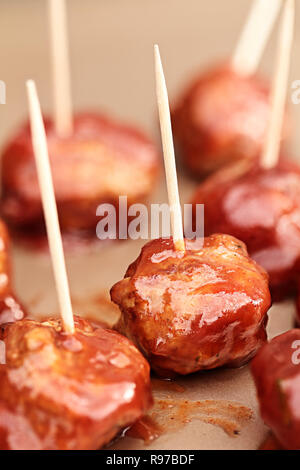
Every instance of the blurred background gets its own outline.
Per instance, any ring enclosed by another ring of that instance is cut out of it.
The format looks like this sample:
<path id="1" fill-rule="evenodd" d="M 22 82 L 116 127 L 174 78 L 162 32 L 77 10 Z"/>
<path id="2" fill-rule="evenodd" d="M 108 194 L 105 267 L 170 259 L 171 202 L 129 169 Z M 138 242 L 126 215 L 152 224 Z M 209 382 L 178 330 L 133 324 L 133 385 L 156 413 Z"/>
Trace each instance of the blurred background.
<path id="1" fill-rule="evenodd" d="M 192 73 L 230 55 L 235 45 L 252 0 L 67 0 L 71 63 L 73 100 L 75 109 L 104 109 L 126 121 L 133 122 L 152 134 L 157 133 L 155 117 L 156 107 L 154 89 L 153 56 L 153 44 L 157 42 L 160 46 L 171 102 L 183 84 L 190 79 Z M 0 105 L 0 147 L 4 138 L 28 113 L 24 86 L 25 79 L 34 78 L 37 82 L 41 102 L 45 111 L 50 111 L 52 102 L 47 9 L 47 0 L 0 0 L 0 79 L 5 81 L 7 86 L 7 105 Z M 300 29 L 300 15 L 298 11 L 295 43 L 290 81 L 300 79 Z M 261 70 L 266 75 L 271 75 L 277 38 L 273 34 L 261 64 Z M 290 105 L 296 120 L 292 140 L 293 154 L 300 153 L 300 134 L 297 130 L 297 124 L 300 120 L 300 105 Z"/>

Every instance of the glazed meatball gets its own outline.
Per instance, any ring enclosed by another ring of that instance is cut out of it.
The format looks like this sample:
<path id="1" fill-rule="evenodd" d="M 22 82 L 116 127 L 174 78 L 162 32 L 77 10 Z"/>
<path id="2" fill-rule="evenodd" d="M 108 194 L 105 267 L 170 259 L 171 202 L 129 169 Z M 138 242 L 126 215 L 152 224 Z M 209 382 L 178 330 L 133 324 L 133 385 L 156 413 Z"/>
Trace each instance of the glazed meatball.
<path id="1" fill-rule="evenodd" d="M 156 239 L 146 244 L 137 259 L 128 269 L 123 280 L 114 285 L 111 290 L 111 298 L 120 307 L 121 315 L 118 329 L 132 340 L 148 359 L 152 367 L 159 375 L 170 376 L 177 374 L 187 374 L 205 369 L 211 369 L 222 366 L 239 366 L 248 361 L 266 340 L 266 332 L 267 312 L 270 306 L 270 297 L 267 274 L 248 255 L 244 244 L 235 238 L 225 235 L 214 235 L 204 239 L 203 248 L 200 240 L 192 242 L 187 240 L 185 253 L 175 251 L 172 239 Z"/>
<path id="2" fill-rule="evenodd" d="M 300 450 L 300 417 L 299 413 L 300 405 L 300 330 L 295 329 L 274 338 L 270 343 L 263 346 L 253 361 L 251 367 L 257 390 L 262 418 L 271 429 L 281 444 L 287 449 L 291 449 Z"/>
<path id="3" fill-rule="evenodd" d="M 288 295 L 294 293 L 300 273 L 300 167 L 288 160 L 281 160 L 275 168 L 265 169 L 257 164 L 248 165 L 244 162 L 237 164 L 217 173 L 200 185 L 193 199 L 193 204 L 204 203 L 205 219 L 205 231 L 206 235 L 218 232 L 227 233 L 238 238 L 246 243 L 250 256 L 269 272 L 271 292 L 274 300 L 279 300 Z"/>
<path id="4" fill-rule="evenodd" d="M 24 309 L 19 302 L 13 292 L 11 277 L 10 248 L 10 241 L 6 226 L 0 219 L 0 325 L 10 322 L 21 320 L 25 315 Z"/>
<path id="5" fill-rule="evenodd" d="M 149 366 L 137 349 L 126 339 L 116 332 L 93 325 L 85 320 L 75 317 L 76 333 L 71 336 L 63 333 L 61 320 L 51 319 L 42 323 L 30 320 L 23 320 L 5 328 L 2 338 L 5 343 L 7 364 L 0 369 L 0 448 L 16 450 L 25 449 L 91 450 L 100 448 L 111 440 L 123 428 L 131 424 L 145 413 L 152 403 L 149 372 Z"/>
<path id="6" fill-rule="evenodd" d="M 194 81 L 190 87 L 184 92 L 174 109 L 172 115 L 174 135 L 184 162 L 193 175 L 203 177 L 230 163 L 240 159 L 252 159 L 258 156 L 262 148 L 270 113 L 269 98 L 269 89 L 258 77 L 238 75 L 230 66 L 225 65 L 208 71 Z"/>
<path id="7" fill-rule="evenodd" d="M 296 301 L 296 311 L 295 326 L 299 328 L 300 328 L 300 284 L 298 284 L 297 294 Z"/>
<path id="8" fill-rule="evenodd" d="M 105 117 L 93 114 L 81 114 L 74 117 L 74 133 L 68 138 L 61 139 L 56 135 L 53 122 L 46 118 L 45 123 L 50 159 L 61 228 L 63 232 L 89 231 L 95 236 L 97 223 L 100 219 L 96 215 L 97 205 L 108 202 L 118 208 L 119 195 L 128 196 L 128 205 L 143 201 L 153 189 L 159 166 L 156 148 L 143 134 L 133 128 L 118 124 Z M 12 228 L 35 234 L 44 229 L 43 215 L 29 125 L 25 125 L 5 148 L 2 159 L 2 181 L 3 191 L 1 203 L 3 215 Z"/>

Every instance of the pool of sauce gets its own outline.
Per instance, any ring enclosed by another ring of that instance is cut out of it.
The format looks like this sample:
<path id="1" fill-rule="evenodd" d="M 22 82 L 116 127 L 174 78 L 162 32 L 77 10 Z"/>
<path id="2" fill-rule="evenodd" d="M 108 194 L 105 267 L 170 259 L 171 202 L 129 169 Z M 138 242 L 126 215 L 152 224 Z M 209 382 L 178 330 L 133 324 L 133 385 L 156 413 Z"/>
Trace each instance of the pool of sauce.
<path id="1" fill-rule="evenodd" d="M 238 403 L 224 400 L 206 400 L 192 401 L 181 398 L 186 389 L 175 381 L 166 381 L 153 378 L 152 383 L 154 398 L 154 406 L 147 415 L 137 422 L 123 433 L 124 436 L 142 440 L 147 445 L 165 433 L 175 432 L 195 419 L 218 427 L 224 431 L 228 436 L 233 437 L 238 436 L 243 428 L 251 421 L 253 414 L 251 409 Z"/>

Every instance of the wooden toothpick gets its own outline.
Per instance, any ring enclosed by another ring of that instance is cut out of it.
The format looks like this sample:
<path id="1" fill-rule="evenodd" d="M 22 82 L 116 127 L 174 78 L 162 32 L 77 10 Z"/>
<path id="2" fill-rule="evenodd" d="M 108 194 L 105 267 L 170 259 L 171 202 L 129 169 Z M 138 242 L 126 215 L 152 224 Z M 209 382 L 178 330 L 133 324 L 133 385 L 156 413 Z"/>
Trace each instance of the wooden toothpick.
<path id="1" fill-rule="evenodd" d="M 71 85 L 70 72 L 67 27 L 66 9 L 65 0 L 48 0 L 49 8 L 50 30 L 50 35 L 51 45 L 50 49 L 52 66 L 53 86 L 54 108 L 54 121 L 57 134 L 61 137 L 67 137 L 72 133 L 73 129 L 72 104 L 71 95 Z"/>
<path id="2" fill-rule="evenodd" d="M 48 152 L 46 136 L 38 97 L 35 84 L 32 80 L 26 82 L 29 107 L 29 111 L 32 140 L 42 201 L 47 232 L 53 268 L 61 313 L 65 332 L 72 334 L 74 331 L 74 322 L 70 296 L 64 255 L 58 217 Z"/>
<path id="3" fill-rule="evenodd" d="M 285 4 L 279 33 L 277 58 L 271 92 L 271 115 L 264 147 L 262 152 L 261 165 L 265 168 L 270 168 L 276 165 L 279 157 L 281 139 L 284 120 L 289 75 L 293 40 L 295 17 L 295 5 L 294 0 L 285 0 Z"/>
<path id="4" fill-rule="evenodd" d="M 167 187 L 170 210 L 172 231 L 175 249 L 179 251 L 185 251 L 185 247 L 182 222 L 182 215 L 179 196 L 175 157 L 170 114 L 169 103 L 167 89 L 158 45 L 154 45 L 156 85 L 156 90 L 162 140 L 164 159 L 165 170 Z"/>
<path id="5" fill-rule="evenodd" d="M 245 75 L 250 75 L 254 74 L 258 66 L 277 17 L 283 0 L 253 0 L 253 4 L 233 55 L 231 63 L 233 68 L 239 73 Z"/>

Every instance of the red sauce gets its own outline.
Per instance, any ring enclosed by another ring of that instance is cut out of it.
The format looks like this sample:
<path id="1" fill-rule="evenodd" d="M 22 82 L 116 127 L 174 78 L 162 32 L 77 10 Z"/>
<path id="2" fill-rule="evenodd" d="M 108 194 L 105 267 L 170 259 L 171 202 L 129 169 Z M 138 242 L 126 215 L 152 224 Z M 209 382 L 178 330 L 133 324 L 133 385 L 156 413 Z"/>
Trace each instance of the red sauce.
<path id="1" fill-rule="evenodd" d="M 13 295 L 7 295 L 4 299 L 0 300 L 0 324 L 11 323 L 21 320 L 25 317 L 24 309 L 23 308 Z"/>
<path id="2" fill-rule="evenodd" d="M 258 156 L 262 147 L 270 111 L 268 95 L 269 91 L 264 82 L 257 77 L 239 75 L 227 64 L 209 70 L 201 76 L 196 78 L 184 92 L 172 114 L 174 135 L 185 163 L 193 176 L 204 176 L 240 159 L 252 160 Z"/>
<path id="3" fill-rule="evenodd" d="M 88 230 L 76 231 L 62 232 L 62 238 L 64 249 L 65 251 L 77 253 L 82 251 L 86 252 L 95 248 L 106 246 L 112 240 L 101 240 L 97 238 L 96 233 L 96 224 L 89 232 Z M 10 232 L 15 241 L 21 246 L 27 249 L 41 253 L 49 253 L 49 244 L 45 230 L 40 228 L 31 227 L 27 229 L 25 228 L 19 229 L 10 225 Z"/>
<path id="4" fill-rule="evenodd" d="M 126 338 L 111 330 L 101 328 L 75 316 L 75 333 L 71 336 L 63 332 L 61 320 L 51 319 L 41 322 L 30 320 L 24 320 L 8 325 L 4 328 L 3 340 L 6 347 L 6 366 L 0 369 L 0 448 L 14 450 L 25 449 L 87 450 L 97 449 L 107 443 L 122 429 L 143 416 L 152 404 L 149 370 L 149 365 L 140 353 Z"/>
<path id="5" fill-rule="evenodd" d="M 199 186 L 192 200 L 193 204 L 205 204 L 205 234 L 224 233 L 232 235 L 245 243 L 251 257 L 268 272 L 270 280 L 270 287 L 273 300 L 279 300 L 288 295 L 295 294 L 300 277 L 300 167 L 294 162 L 287 160 L 281 159 L 276 167 L 266 170 L 256 163 L 241 162 L 216 173 Z"/>
<path id="6" fill-rule="evenodd" d="M 278 441 L 273 434 L 269 434 L 269 435 L 267 438 L 260 447 L 259 450 L 284 450 L 280 443 Z"/>

